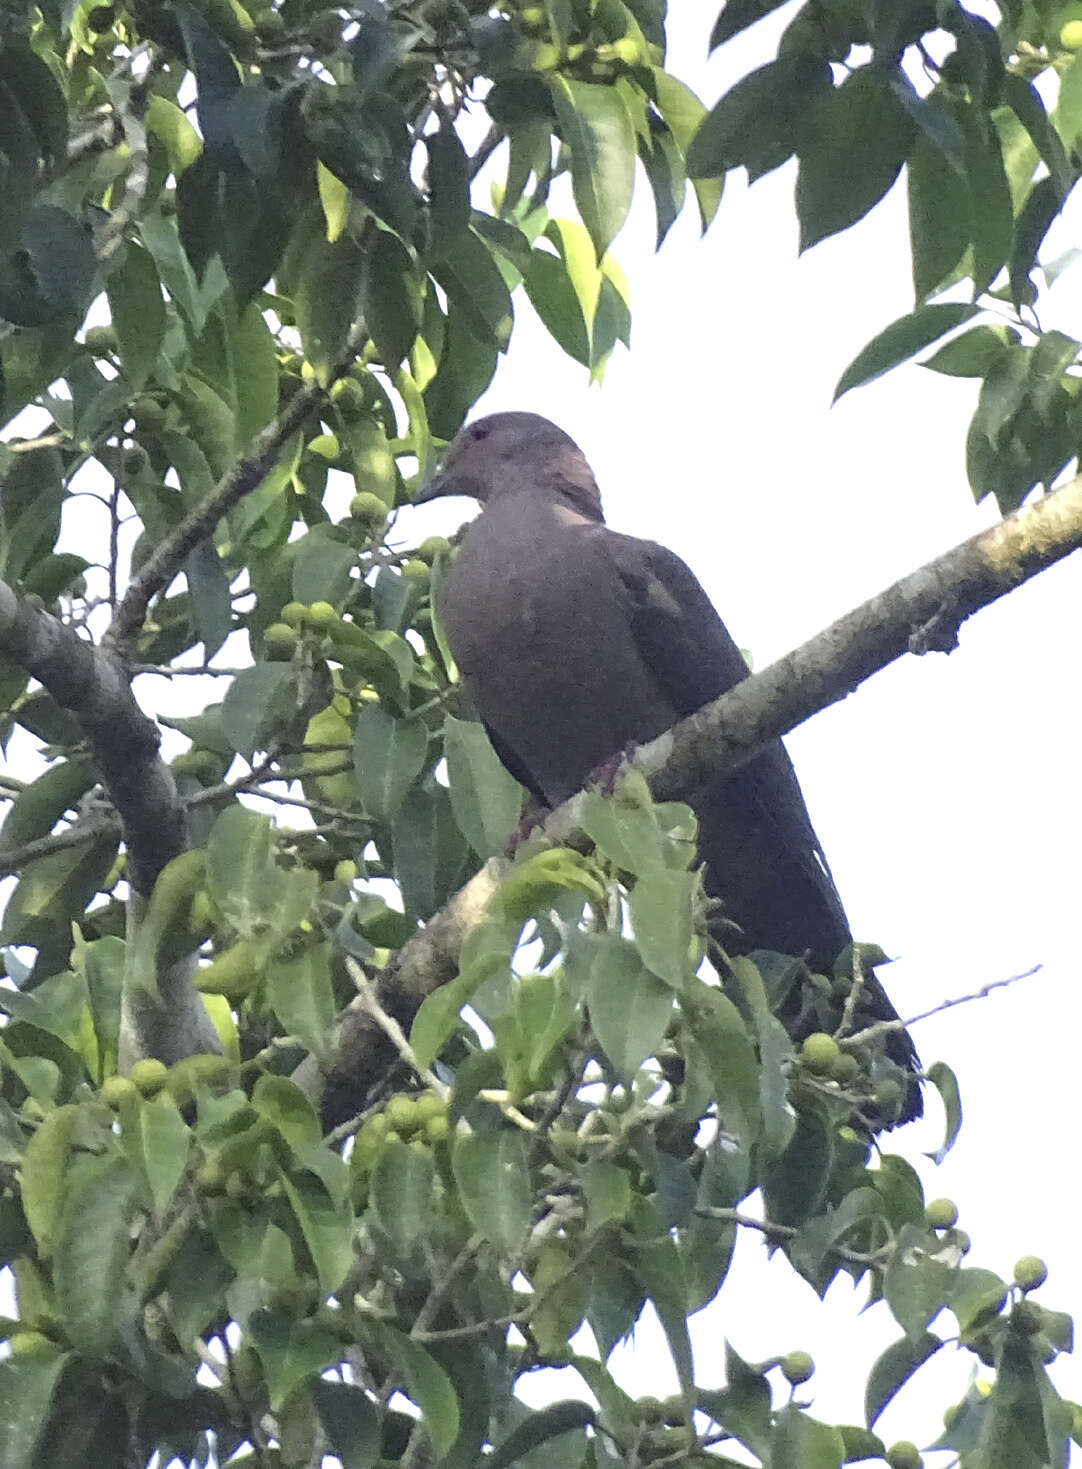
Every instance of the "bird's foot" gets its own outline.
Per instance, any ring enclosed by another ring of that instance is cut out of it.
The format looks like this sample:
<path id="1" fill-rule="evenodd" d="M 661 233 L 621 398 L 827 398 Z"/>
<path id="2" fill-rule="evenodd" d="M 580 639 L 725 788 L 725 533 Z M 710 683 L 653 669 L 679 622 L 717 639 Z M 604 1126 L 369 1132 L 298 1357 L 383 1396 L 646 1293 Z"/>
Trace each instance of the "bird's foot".
<path id="1" fill-rule="evenodd" d="M 542 827 L 551 813 L 551 809 L 540 802 L 531 800 L 518 825 L 507 840 L 506 852 L 509 857 L 514 855 L 534 831 Z"/>
<path id="2" fill-rule="evenodd" d="M 603 795 L 610 796 L 614 795 L 621 776 L 639 747 L 637 743 L 631 742 L 618 752 L 601 763 L 588 777 L 587 786 L 599 789 Z"/>

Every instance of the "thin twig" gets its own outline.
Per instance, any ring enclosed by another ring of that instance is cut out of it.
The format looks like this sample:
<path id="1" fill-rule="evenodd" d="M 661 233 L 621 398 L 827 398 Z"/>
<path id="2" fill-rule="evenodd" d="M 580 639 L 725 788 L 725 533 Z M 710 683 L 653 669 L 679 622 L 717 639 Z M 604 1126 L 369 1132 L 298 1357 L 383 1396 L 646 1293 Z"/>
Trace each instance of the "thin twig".
<path id="1" fill-rule="evenodd" d="M 1033 977 L 1044 967 L 1039 962 L 1027 970 L 1002 979 L 991 981 L 974 992 L 946 999 L 935 1006 L 906 1019 L 876 1022 L 851 1036 L 840 1038 L 839 1043 L 842 1047 L 853 1048 L 886 1035 L 908 1029 L 919 1022 L 957 1006 L 984 998 L 994 991 Z"/>
<path id="2" fill-rule="evenodd" d="M 345 964 L 357 990 L 361 1005 L 378 1027 L 383 1031 L 402 1059 L 437 1095 L 445 1099 L 450 1096 L 450 1088 L 445 1084 L 428 1068 L 422 1067 L 401 1027 L 394 1018 L 384 1011 L 377 998 L 375 989 L 362 968 L 352 957 L 346 955 Z"/>

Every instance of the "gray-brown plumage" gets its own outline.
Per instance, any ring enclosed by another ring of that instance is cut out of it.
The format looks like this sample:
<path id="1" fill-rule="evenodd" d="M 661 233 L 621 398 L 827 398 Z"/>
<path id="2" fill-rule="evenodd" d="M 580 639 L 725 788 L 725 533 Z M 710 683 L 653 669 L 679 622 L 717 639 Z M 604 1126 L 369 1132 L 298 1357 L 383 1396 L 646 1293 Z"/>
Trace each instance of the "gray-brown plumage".
<path id="1" fill-rule="evenodd" d="M 467 689 L 505 766 L 534 794 L 552 806 L 579 790 L 593 771 L 632 744 L 648 741 L 747 676 L 745 661 L 691 571 L 675 554 L 657 544 L 617 533 L 604 526 L 599 490 L 585 458 L 570 438 L 542 416 L 522 412 L 495 414 L 465 427 L 450 445 L 441 471 L 420 498 L 463 494 L 481 500 L 484 513 L 468 528 L 446 580 L 439 612 Z M 809 818 L 791 762 L 780 740 L 733 774 L 720 777 L 686 797 L 697 813 L 707 890 L 722 901 L 725 921 L 717 937 L 730 954 L 765 949 L 792 955 L 806 954 L 825 972 L 851 937 L 842 905 Z M 874 1019 L 895 1019 L 896 1013 L 874 975 L 867 973 L 861 1014 Z M 891 1036 L 887 1052 L 907 1070 L 918 1064 L 908 1035 Z M 915 1082 L 909 1087 L 904 1116 L 918 1115 L 921 1095 Z"/>

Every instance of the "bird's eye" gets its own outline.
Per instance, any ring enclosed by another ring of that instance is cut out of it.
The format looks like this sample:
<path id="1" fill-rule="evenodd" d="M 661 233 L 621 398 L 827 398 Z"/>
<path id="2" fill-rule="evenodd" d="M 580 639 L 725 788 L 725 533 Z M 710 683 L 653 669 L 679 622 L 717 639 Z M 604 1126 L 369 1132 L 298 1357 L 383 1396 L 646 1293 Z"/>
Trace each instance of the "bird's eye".
<path id="1" fill-rule="evenodd" d="M 470 437 L 473 442 L 481 442 L 489 436 L 490 430 L 488 426 L 478 424 L 473 426 L 470 431 Z"/>

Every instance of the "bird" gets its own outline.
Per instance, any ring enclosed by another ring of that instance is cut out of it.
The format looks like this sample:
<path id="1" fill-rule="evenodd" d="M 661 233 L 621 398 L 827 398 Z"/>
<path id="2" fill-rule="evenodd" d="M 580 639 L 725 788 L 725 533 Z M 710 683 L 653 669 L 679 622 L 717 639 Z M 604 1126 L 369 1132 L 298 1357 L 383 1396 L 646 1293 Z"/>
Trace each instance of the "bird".
<path id="1" fill-rule="evenodd" d="M 419 504 L 450 495 L 479 500 L 483 512 L 467 527 L 443 581 L 437 612 L 464 685 L 501 762 L 543 804 L 554 807 L 581 789 L 596 772 L 630 748 L 654 738 L 749 676 L 747 662 L 690 568 L 661 544 L 617 532 L 605 524 L 599 488 L 586 458 L 569 434 L 538 413 L 516 411 L 491 414 L 466 424 L 451 441 L 439 469 L 414 499 Z M 812 970 L 830 975 L 835 958 L 852 942 L 849 924 L 785 747 L 778 739 L 736 771 L 716 776 L 685 797 L 698 817 L 698 850 L 707 894 L 720 901 L 722 918 L 714 931 L 729 956 L 766 952 L 805 958 Z M 884 1051 L 908 1076 L 898 1122 L 920 1115 L 919 1063 L 910 1036 L 901 1028 L 887 1035 Z M 865 965 L 857 1017 L 859 1023 L 899 1018 L 877 976 Z M 823 1027 L 798 993 L 779 1012 L 795 1037 Z"/>

